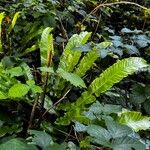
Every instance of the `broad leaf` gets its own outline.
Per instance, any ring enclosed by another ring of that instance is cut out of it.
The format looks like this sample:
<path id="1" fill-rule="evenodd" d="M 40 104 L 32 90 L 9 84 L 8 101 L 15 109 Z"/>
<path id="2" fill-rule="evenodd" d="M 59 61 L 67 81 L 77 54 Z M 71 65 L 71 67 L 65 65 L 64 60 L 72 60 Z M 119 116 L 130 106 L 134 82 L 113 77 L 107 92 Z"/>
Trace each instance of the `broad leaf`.
<path id="1" fill-rule="evenodd" d="M 44 131 L 30 130 L 29 129 L 29 134 L 33 136 L 31 139 L 33 141 L 31 143 L 36 145 L 42 148 L 45 148 L 51 144 L 53 144 L 53 141 L 51 136 L 45 132 Z"/>
<path id="2" fill-rule="evenodd" d="M 83 87 L 86 88 L 86 86 L 83 80 L 76 74 L 67 72 L 64 70 L 60 68 L 57 70 L 57 72 L 59 75 L 60 76 L 64 79 L 68 81 L 75 86 Z"/>
<path id="3" fill-rule="evenodd" d="M 18 67 L 14 67 L 10 69 L 5 71 L 5 73 L 7 73 L 11 75 L 11 77 L 13 77 L 17 76 L 15 77 L 22 76 L 24 73 L 21 67 L 19 65 Z"/>
<path id="4" fill-rule="evenodd" d="M 98 96 L 102 93 L 110 89 L 114 84 L 119 82 L 120 81 L 125 77 L 126 77 L 131 74 L 132 74 L 137 71 L 143 68 L 143 67 L 147 67 L 146 61 L 141 58 L 135 57 L 130 57 L 132 58 L 127 58 L 120 61 L 120 60 L 116 63 L 107 69 L 97 78 L 92 82 L 89 88 L 89 90 L 91 93 L 95 93 L 96 96 Z"/>
<path id="5" fill-rule="evenodd" d="M 44 150 L 66 150 L 66 146 L 62 144 L 60 145 L 56 143 L 52 144 L 54 145 L 50 145 L 43 149 Z"/>
<path id="6" fill-rule="evenodd" d="M 0 150 L 37 150 L 37 148 L 31 145 L 29 145 L 22 141 L 18 139 L 12 139 L 0 145 Z"/>
<path id="7" fill-rule="evenodd" d="M 89 125 L 87 128 L 87 132 L 90 136 L 94 138 L 93 141 L 94 142 L 95 142 L 102 145 L 107 146 L 111 145 L 110 144 L 109 140 L 111 139 L 111 135 L 110 134 L 106 129 L 96 125 Z"/>
<path id="8" fill-rule="evenodd" d="M 132 133 L 132 131 L 128 126 L 122 125 L 119 124 L 112 120 L 110 120 L 106 119 L 105 123 L 106 123 L 107 128 L 111 135 L 114 139 L 117 138 L 121 137 L 126 136 Z"/>
<path id="9" fill-rule="evenodd" d="M 21 98 L 27 94 L 29 90 L 30 89 L 28 85 L 19 83 L 14 85 L 9 89 L 8 95 L 9 97 L 14 98 Z"/>
<path id="10" fill-rule="evenodd" d="M 128 112 L 123 112 L 118 118 L 119 123 L 126 125 L 133 129 L 134 131 L 145 130 L 150 128 L 150 117 L 142 116 L 143 115 L 139 112 L 133 112 L 135 111 L 131 112 L 130 111 Z"/>
<path id="11" fill-rule="evenodd" d="M 53 48 L 53 38 L 52 34 L 49 33 L 52 31 L 52 28 L 47 27 L 46 30 L 45 28 L 41 36 L 40 46 L 38 47 L 40 47 L 40 51 L 41 57 L 42 66 L 46 66 L 46 65 L 48 61 L 48 59 L 47 61 L 50 52 L 53 53 L 54 53 Z"/>
<path id="12" fill-rule="evenodd" d="M 112 146 L 113 150 L 132 150 L 134 148 L 136 150 L 145 150 L 146 149 L 144 144 L 139 141 L 139 140 L 131 138 L 132 137 L 121 137 L 123 138 L 118 138 L 114 140 L 116 141 L 112 142 Z"/>
<path id="13" fill-rule="evenodd" d="M 143 102 L 147 99 L 147 95 L 145 89 L 147 88 L 139 84 L 134 84 L 132 87 L 132 91 L 130 95 L 130 101 L 134 103 L 139 103 L 139 104 Z"/>

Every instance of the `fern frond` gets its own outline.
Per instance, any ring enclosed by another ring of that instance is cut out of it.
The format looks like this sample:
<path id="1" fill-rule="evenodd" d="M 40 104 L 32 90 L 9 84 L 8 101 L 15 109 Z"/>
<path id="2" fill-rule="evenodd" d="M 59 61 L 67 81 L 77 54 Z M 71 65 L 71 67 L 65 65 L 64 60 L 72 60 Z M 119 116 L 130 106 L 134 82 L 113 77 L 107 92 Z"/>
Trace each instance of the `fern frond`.
<path id="1" fill-rule="evenodd" d="M 0 52 L 4 51 L 3 50 L 3 49 L 2 46 L 3 48 L 2 43 L 2 32 L 1 34 L 2 30 L 2 22 L 5 16 L 5 15 L 4 11 L 3 13 L 0 13 Z"/>
<path id="2" fill-rule="evenodd" d="M 52 28 L 48 27 L 45 29 L 44 30 L 41 36 L 40 46 L 39 44 L 40 50 L 41 60 L 42 66 L 46 66 L 47 65 L 48 57 L 48 56 L 51 50 L 52 53 L 54 53 L 53 48 L 53 38 L 52 34 L 49 33 L 52 31 Z"/>
<path id="3" fill-rule="evenodd" d="M 84 82 L 77 74 L 73 73 L 66 72 L 66 71 L 61 68 L 60 67 L 57 71 L 57 72 L 59 75 L 60 76 L 67 81 L 68 81 L 73 85 L 77 87 L 77 86 L 86 88 L 86 86 Z"/>
<path id="4" fill-rule="evenodd" d="M 86 32 L 82 32 L 82 33 L 78 35 L 78 34 L 73 35 L 69 40 L 68 43 L 65 48 L 61 58 L 60 61 L 59 68 L 61 68 L 69 72 L 73 72 L 72 71 L 77 63 L 78 63 L 79 60 L 81 55 L 81 51 L 73 51 L 73 48 L 80 46 L 81 44 L 85 44 L 89 38 L 91 34 L 92 33 Z"/>
<path id="5" fill-rule="evenodd" d="M 8 34 L 10 34 L 12 30 L 13 30 L 17 20 L 20 16 L 20 13 L 22 12 L 16 12 L 11 23 L 10 27 L 8 29 Z"/>
<path id="6" fill-rule="evenodd" d="M 119 82 L 120 81 L 124 78 L 143 68 L 149 66 L 147 65 L 145 60 L 141 58 L 135 57 L 130 57 L 132 58 L 128 58 L 121 60 L 120 60 L 116 63 L 107 69 L 97 78 L 92 82 L 89 88 L 89 90 L 91 93 L 91 94 L 95 93 L 96 96 L 98 96 L 102 93 L 106 91 L 111 88 L 114 84 Z"/>
<path id="7" fill-rule="evenodd" d="M 99 56 L 98 52 L 96 48 L 92 48 L 94 49 L 89 52 L 83 57 L 75 71 L 75 73 L 81 77 L 83 77 L 87 71 L 91 68 L 94 63 Z"/>
<path id="8" fill-rule="evenodd" d="M 93 81 L 86 92 L 82 93 L 81 97 L 79 97 L 75 103 L 72 103 L 72 106 L 69 111 L 67 111 L 63 119 L 63 117 L 62 116 L 60 120 L 58 120 L 61 125 L 61 121 L 65 122 L 65 124 L 69 123 L 74 120 L 75 120 L 76 116 L 79 116 L 79 113 L 82 117 L 83 108 L 84 108 L 86 104 L 89 104 L 95 101 L 97 99 L 91 94 L 95 94 L 97 96 L 111 88 L 114 84 L 120 81 L 125 77 L 126 77 L 131 74 L 132 74 L 137 71 L 143 69 L 141 68 L 146 67 L 148 66 L 145 60 L 141 58 L 135 57 L 130 57 L 132 58 L 127 58 L 119 61 L 107 69 L 97 78 Z M 80 117 L 80 122 L 82 122 L 82 120 Z M 77 110 L 79 111 L 76 111 Z M 72 113 L 73 112 L 75 113 Z M 71 115 L 72 114 L 74 115 Z M 84 120 L 83 121 L 84 123 Z"/>

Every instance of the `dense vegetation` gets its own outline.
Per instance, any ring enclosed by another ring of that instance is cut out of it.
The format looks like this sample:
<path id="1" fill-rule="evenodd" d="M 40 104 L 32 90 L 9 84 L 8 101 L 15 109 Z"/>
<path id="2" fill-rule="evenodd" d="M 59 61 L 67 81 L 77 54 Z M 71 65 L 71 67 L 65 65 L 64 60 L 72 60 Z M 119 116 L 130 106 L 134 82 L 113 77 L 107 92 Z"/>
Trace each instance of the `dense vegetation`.
<path id="1" fill-rule="evenodd" d="M 76 150 L 80 149 L 95 150 L 150 150 L 150 64 L 150 0 L 145 0 L 141 1 L 137 0 L 124 1 L 114 0 L 14 0 L 8 1 L 4 0 L 0 0 L 0 150 Z"/>

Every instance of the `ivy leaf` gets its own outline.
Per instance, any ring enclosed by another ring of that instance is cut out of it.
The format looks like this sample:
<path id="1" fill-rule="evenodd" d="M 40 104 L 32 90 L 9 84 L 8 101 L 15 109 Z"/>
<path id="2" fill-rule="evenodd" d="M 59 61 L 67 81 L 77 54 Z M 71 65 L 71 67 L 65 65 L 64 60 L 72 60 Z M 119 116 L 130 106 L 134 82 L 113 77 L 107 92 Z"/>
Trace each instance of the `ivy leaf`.
<path id="1" fill-rule="evenodd" d="M 146 100 L 148 101 L 145 101 L 143 105 L 146 112 L 150 115 L 150 100 Z"/>
<path id="2" fill-rule="evenodd" d="M 133 129 L 133 130 L 137 132 L 137 131 L 142 130 L 144 130 L 149 129 L 150 125 L 150 117 L 142 116 L 143 115 L 139 112 L 132 111 L 132 113 L 130 110 L 129 112 L 125 112 L 121 113 L 121 114 L 118 118 L 118 122 L 122 124 L 126 125 Z"/>
<path id="3" fill-rule="evenodd" d="M 34 137 L 30 137 L 31 141 L 32 140 L 31 144 L 34 144 L 42 148 L 45 148 L 51 144 L 53 144 L 53 141 L 51 136 L 45 132 L 44 131 L 30 130 L 29 129 L 29 134 L 33 136 Z"/>
<path id="4" fill-rule="evenodd" d="M 130 95 L 130 101 L 134 103 L 139 103 L 139 104 L 144 102 L 146 99 L 146 97 L 145 88 L 147 88 L 139 84 L 134 84 L 132 87 L 132 93 Z"/>
<path id="5" fill-rule="evenodd" d="M 145 145 L 138 140 L 136 139 L 134 139 L 130 137 L 121 137 L 123 138 L 118 138 L 114 140 L 116 141 L 112 142 L 112 146 L 113 150 L 132 150 L 134 148 L 136 150 L 145 150 L 146 149 Z"/>
<path id="6" fill-rule="evenodd" d="M 1 144 L 0 146 L 0 150 L 37 150 L 37 148 L 35 146 L 26 144 L 26 143 L 18 139 L 12 139 L 6 142 Z"/>
<path id="7" fill-rule="evenodd" d="M 68 81 L 75 86 L 77 86 L 81 87 L 86 88 L 86 86 L 84 82 L 77 74 L 73 73 L 66 72 L 66 71 L 61 68 L 60 67 L 57 71 L 57 72 L 59 75 L 60 76 L 64 79 Z"/>
<path id="8" fill-rule="evenodd" d="M 111 135 L 110 134 L 106 129 L 96 125 L 89 125 L 87 128 L 87 132 L 92 138 L 93 136 L 93 142 L 95 142 L 102 145 L 107 146 L 111 145 L 110 144 L 109 140 L 111 139 Z"/>
<path id="9" fill-rule="evenodd" d="M 120 31 L 123 33 L 133 33 L 133 31 L 127 28 L 124 28 Z"/>
<path id="10" fill-rule="evenodd" d="M 129 135 L 130 134 L 133 132 L 128 126 L 122 125 L 119 124 L 112 120 L 106 119 L 105 122 L 108 130 L 114 139 L 117 138 Z"/>
<path id="11" fill-rule="evenodd" d="M 139 52 L 137 48 L 133 45 L 131 45 L 125 44 L 124 46 L 126 49 L 127 53 L 131 55 L 134 54 L 139 54 Z"/>
<path id="12" fill-rule="evenodd" d="M 18 83 L 14 85 L 9 89 L 8 96 L 12 98 L 20 98 L 24 96 L 28 93 L 29 89 L 30 89 L 28 85 L 19 83 Z"/>

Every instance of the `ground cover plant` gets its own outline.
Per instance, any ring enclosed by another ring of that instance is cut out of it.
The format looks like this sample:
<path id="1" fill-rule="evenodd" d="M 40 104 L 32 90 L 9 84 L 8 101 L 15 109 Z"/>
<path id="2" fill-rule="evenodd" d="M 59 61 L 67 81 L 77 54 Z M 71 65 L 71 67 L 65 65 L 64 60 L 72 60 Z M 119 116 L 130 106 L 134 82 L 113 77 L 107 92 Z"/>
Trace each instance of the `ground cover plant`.
<path id="1" fill-rule="evenodd" d="M 6 1 L 0 0 L 0 67 L 0 150 L 35 150 L 39 149 L 48 150 L 76 150 L 80 149 L 103 150 L 145 150 L 150 148 L 150 134 L 149 130 L 150 126 L 150 75 L 150 33 L 149 28 L 150 18 L 149 1 L 138 2 L 126 1 L 96 1 L 76 0 L 70 1 L 36 0 L 26 1 L 22 0 L 12 1 Z"/>

